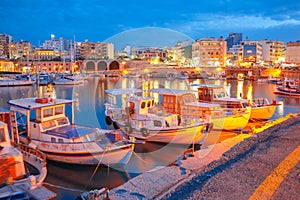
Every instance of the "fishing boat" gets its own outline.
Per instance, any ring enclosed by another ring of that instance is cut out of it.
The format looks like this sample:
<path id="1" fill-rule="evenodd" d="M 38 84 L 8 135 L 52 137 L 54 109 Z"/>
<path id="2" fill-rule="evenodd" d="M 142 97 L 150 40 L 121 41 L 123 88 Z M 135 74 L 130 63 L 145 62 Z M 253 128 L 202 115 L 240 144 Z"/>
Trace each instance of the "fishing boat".
<path id="1" fill-rule="evenodd" d="M 160 101 L 159 102 L 167 112 L 179 114 L 186 117 L 193 118 L 205 117 L 205 113 L 209 112 L 211 116 L 214 129 L 225 130 L 238 130 L 243 129 L 247 125 L 249 118 L 250 114 L 250 110 L 249 108 L 237 110 L 233 110 L 225 108 L 221 108 L 221 106 L 219 103 L 205 102 L 199 102 L 196 97 L 195 91 L 191 90 L 183 90 L 173 89 L 160 88 L 156 89 L 149 89 L 150 92 L 158 93 Z"/>
<path id="2" fill-rule="evenodd" d="M 177 114 L 168 113 L 160 109 L 155 103 L 155 97 L 146 97 L 134 95 L 126 97 L 122 100 L 122 95 L 138 93 L 142 92 L 137 89 L 114 89 L 112 90 L 106 90 L 106 94 L 108 94 L 108 99 L 105 105 L 106 109 L 105 113 L 106 115 L 106 123 L 115 127 L 120 126 L 130 135 L 140 139 L 152 142 L 168 143 L 185 144 L 202 143 L 206 135 L 202 130 L 205 125 L 201 117 L 195 119 L 185 118 Z M 124 102 L 121 105 L 117 102 Z M 118 124 L 113 124 L 115 122 Z"/>
<path id="3" fill-rule="evenodd" d="M 9 101 L 12 130 L 13 135 L 18 135 L 22 143 L 27 144 L 45 153 L 48 159 L 60 162 L 76 164 L 82 164 L 91 165 L 95 164 L 116 165 L 126 165 L 132 154 L 134 146 L 134 137 L 129 141 L 121 130 L 107 130 L 78 125 L 74 124 L 74 105 L 72 100 L 63 99 L 39 98 L 25 98 L 23 99 L 14 99 Z M 67 115 L 67 108 L 71 109 L 71 115 Z"/>
<path id="4" fill-rule="evenodd" d="M 275 100 L 270 103 L 267 99 L 261 98 L 252 100 L 242 99 L 230 97 L 229 93 L 225 86 L 221 85 L 199 84 L 193 86 L 197 86 L 198 92 L 198 100 L 201 102 L 211 102 L 220 103 L 221 107 L 226 108 L 229 110 L 236 111 L 247 109 L 250 106 L 250 113 L 249 120 L 267 120 L 271 118 L 275 111 L 277 104 Z"/>
<path id="5" fill-rule="evenodd" d="M 16 141 L 11 142 L 9 136 L 7 124 L 1 121 L 0 122 L 0 199 L 52 199 L 56 197 L 56 194 L 42 186 L 44 180 L 47 174 L 46 159 L 45 155 L 37 150 L 31 148 L 25 145 L 19 144 L 16 146 L 11 145 L 16 143 Z M 38 172 L 36 175 L 28 175 L 26 172 L 25 162 L 33 166 Z M 4 118 L 8 119 L 9 112 L 2 112 L 2 109 L 0 112 L 0 120 L 3 120 Z M 2 117 L 6 115 L 8 117 Z"/>
<path id="6" fill-rule="evenodd" d="M 32 80 L 29 75 L 23 78 L 11 77 L 1 77 L 0 80 L 0 87 L 5 87 L 22 86 L 29 86 L 34 84 L 36 82 Z"/>
<path id="7" fill-rule="evenodd" d="M 274 92 L 274 94 L 284 95 L 289 96 L 296 97 L 300 97 L 300 80 L 295 80 L 291 82 L 291 81 L 284 80 L 283 84 L 280 86 L 276 86 Z"/>
<path id="8" fill-rule="evenodd" d="M 260 98 L 256 99 L 253 99 L 251 103 L 250 101 L 251 111 L 250 120 L 257 120 L 261 121 L 262 120 L 269 120 L 273 115 L 276 109 L 276 107 L 281 104 L 279 104 L 274 100 L 270 103 L 267 98 Z"/>
<path id="9" fill-rule="evenodd" d="M 64 76 L 60 76 L 53 81 L 53 84 L 58 85 L 77 85 L 82 83 L 85 81 L 82 79 L 78 79 L 66 76 L 62 75 Z"/>
<path id="10" fill-rule="evenodd" d="M 45 72 L 42 72 L 38 74 L 36 80 L 37 80 L 36 83 L 41 86 L 44 86 L 52 83 L 53 82 L 53 78 L 52 77 L 49 73 Z"/>

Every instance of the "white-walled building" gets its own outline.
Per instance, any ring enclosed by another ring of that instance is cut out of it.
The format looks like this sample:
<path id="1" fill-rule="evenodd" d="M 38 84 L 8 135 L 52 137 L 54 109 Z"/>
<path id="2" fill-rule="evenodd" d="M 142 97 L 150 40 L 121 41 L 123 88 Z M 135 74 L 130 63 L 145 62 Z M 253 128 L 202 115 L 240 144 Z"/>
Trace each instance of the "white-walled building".
<path id="1" fill-rule="evenodd" d="M 297 42 L 288 42 L 286 45 L 286 61 L 289 62 L 296 63 L 300 63 L 300 41 L 295 41 Z"/>
<path id="2" fill-rule="evenodd" d="M 195 65 L 195 66 L 206 67 L 222 67 L 226 65 L 226 59 L 227 49 L 226 51 L 227 46 L 226 42 L 223 37 L 216 39 L 212 37 L 206 37 L 208 38 L 204 38 L 197 40 L 196 41 L 196 42 L 192 44 L 192 59 Z M 199 44 L 194 44 L 197 43 Z"/>
<path id="3" fill-rule="evenodd" d="M 262 60 L 271 64 L 276 64 L 282 62 L 284 62 L 284 43 L 280 41 L 268 40 L 263 40 L 262 42 L 261 40 L 262 46 Z"/>

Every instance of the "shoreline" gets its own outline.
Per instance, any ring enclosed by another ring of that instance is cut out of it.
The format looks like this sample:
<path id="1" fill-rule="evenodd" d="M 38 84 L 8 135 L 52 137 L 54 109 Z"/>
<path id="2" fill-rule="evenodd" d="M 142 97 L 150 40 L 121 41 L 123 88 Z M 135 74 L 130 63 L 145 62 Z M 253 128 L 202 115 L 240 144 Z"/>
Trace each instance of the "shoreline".
<path id="1" fill-rule="evenodd" d="M 240 155 L 247 153 L 254 146 L 280 132 L 279 130 L 286 129 L 300 122 L 300 111 L 294 114 L 289 114 L 281 118 L 268 122 L 265 126 L 255 129 L 255 134 L 242 133 L 232 138 L 225 140 L 218 144 L 207 146 L 195 152 L 194 157 L 189 157 L 185 160 L 179 157 L 175 163 L 175 165 L 163 167 L 159 169 L 146 172 L 132 179 L 118 187 L 114 188 L 109 191 L 109 195 L 110 199 L 159 199 L 166 198 L 176 191 L 182 186 L 188 183 L 194 178 L 203 174 L 221 167 L 228 162 L 238 159 Z"/>

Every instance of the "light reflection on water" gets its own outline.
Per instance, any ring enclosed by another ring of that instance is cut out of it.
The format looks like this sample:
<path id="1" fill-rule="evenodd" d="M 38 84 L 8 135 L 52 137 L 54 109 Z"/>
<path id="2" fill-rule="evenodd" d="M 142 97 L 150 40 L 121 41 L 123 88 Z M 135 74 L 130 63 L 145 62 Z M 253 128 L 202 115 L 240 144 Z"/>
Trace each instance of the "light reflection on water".
<path id="1" fill-rule="evenodd" d="M 80 190 L 105 187 L 115 187 L 146 170 L 150 170 L 156 167 L 164 166 L 175 160 L 177 155 L 181 154 L 186 149 L 175 145 L 169 145 L 167 150 L 164 153 L 164 145 L 152 143 L 154 144 L 140 145 L 136 147 L 136 151 L 128 165 L 121 171 L 103 166 L 99 169 L 91 181 L 89 181 L 91 176 L 95 169 L 95 166 L 82 166 L 70 165 L 52 162 L 48 162 L 48 174 L 46 182 Z M 153 88 L 158 88 L 162 87 L 178 89 L 190 89 L 189 84 L 196 83 L 203 83 L 203 80 L 194 80 L 190 81 L 177 79 L 166 79 L 160 78 L 145 80 L 137 78 L 128 79 L 124 78 L 120 79 L 116 78 L 91 78 L 83 84 L 75 86 L 53 86 L 52 91 L 57 98 L 73 99 L 75 102 L 75 122 L 78 124 L 102 128 L 106 128 L 104 117 L 105 90 L 117 88 L 137 88 L 145 90 Z M 261 97 L 270 99 L 269 101 L 275 100 L 282 105 L 277 107 L 272 119 L 275 119 L 284 116 L 289 113 L 296 113 L 300 108 L 300 98 L 294 98 L 283 96 L 274 95 L 274 85 L 263 83 L 247 81 L 242 82 L 234 81 L 226 81 L 231 85 L 230 90 L 231 96 L 236 97 L 248 98 L 248 99 Z M 37 94 L 37 90 L 36 86 L 25 86 L 23 87 L 4 87 L 0 88 L 0 107 L 9 108 L 7 101 L 13 99 L 31 97 Z M 55 189 L 59 194 L 61 199 L 66 199 L 73 195 L 78 195 L 78 193 Z M 45 92 L 50 89 L 44 86 L 40 86 L 40 91 Z M 206 83 L 215 83 L 213 80 Z M 148 96 L 149 95 L 146 91 L 144 95 Z M 126 170 L 132 172 L 127 174 Z M 135 171 L 138 173 L 131 173 Z"/>

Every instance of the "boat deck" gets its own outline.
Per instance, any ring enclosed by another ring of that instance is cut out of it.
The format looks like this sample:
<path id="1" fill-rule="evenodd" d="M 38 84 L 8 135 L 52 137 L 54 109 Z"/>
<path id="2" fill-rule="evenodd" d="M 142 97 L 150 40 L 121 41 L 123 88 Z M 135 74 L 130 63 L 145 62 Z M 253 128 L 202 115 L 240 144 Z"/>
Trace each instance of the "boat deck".
<path id="1" fill-rule="evenodd" d="M 55 136 L 57 136 L 68 139 L 77 138 L 83 135 L 88 134 L 96 130 L 96 128 L 87 127 L 83 126 L 73 125 L 67 125 L 69 126 L 64 126 L 55 128 L 50 130 L 48 130 L 44 132 L 43 133 Z"/>

